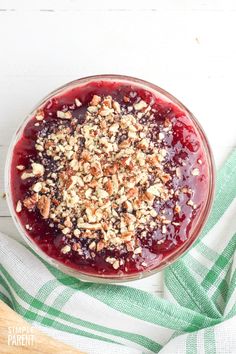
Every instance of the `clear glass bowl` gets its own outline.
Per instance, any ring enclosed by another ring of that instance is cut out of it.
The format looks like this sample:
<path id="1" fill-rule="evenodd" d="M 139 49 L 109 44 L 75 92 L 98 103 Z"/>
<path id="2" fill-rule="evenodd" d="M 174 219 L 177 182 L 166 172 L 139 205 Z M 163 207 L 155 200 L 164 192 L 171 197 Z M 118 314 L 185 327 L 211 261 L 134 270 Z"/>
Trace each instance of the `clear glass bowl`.
<path id="1" fill-rule="evenodd" d="M 200 124 L 194 116 L 182 103 L 169 93 L 157 86 L 143 80 L 131 77 L 119 75 L 99 75 L 82 78 L 68 83 L 52 92 L 42 100 L 24 120 L 19 127 L 13 137 L 8 151 L 5 172 L 5 187 L 7 199 L 11 215 L 21 236 L 26 243 L 38 254 L 50 264 L 57 268 L 66 274 L 77 278 L 84 281 L 104 283 L 113 283 L 122 282 L 140 279 L 151 275 L 161 270 L 175 261 L 187 251 L 199 235 L 208 217 L 212 204 L 214 194 L 215 180 L 215 172 L 213 156 L 206 136 Z M 109 81 L 110 82 L 135 84 L 137 86 L 148 91 L 152 92 L 163 100 L 171 102 L 181 109 L 192 122 L 199 134 L 202 140 L 208 165 L 209 185 L 208 193 L 205 207 L 195 220 L 194 228 L 190 237 L 183 243 L 182 247 L 177 248 L 173 253 L 166 257 L 157 265 L 147 269 L 139 273 L 118 275 L 89 275 L 74 269 L 50 257 L 40 249 L 40 247 L 32 240 L 23 227 L 13 205 L 11 186 L 11 165 L 13 154 L 13 150 L 15 145 L 21 136 L 24 129 L 28 122 L 40 107 L 44 105 L 46 101 L 75 87 L 78 87 L 101 80 Z"/>

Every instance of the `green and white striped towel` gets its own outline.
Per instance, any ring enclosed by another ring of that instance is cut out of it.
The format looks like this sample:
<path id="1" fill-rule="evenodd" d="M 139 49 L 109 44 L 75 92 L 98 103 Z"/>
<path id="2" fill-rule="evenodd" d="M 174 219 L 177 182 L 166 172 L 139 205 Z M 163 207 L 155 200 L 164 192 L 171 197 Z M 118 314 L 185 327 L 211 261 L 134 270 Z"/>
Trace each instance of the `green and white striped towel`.
<path id="1" fill-rule="evenodd" d="M 235 255 L 236 237 L 236 150 L 218 173 L 216 196 L 212 212 L 202 234 L 190 251 L 177 262 L 165 270 L 165 290 L 163 298 L 127 286 L 105 285 L 85 283 L 64 274 L 45 262 L 29 249 L 0 233 L 0 298 L 12 307 L 26 319 L 50 335 L 89 353 L 135 353 L 182 353 L 193 354 L 236 353 L 236 282 L 236 259 Z"/>

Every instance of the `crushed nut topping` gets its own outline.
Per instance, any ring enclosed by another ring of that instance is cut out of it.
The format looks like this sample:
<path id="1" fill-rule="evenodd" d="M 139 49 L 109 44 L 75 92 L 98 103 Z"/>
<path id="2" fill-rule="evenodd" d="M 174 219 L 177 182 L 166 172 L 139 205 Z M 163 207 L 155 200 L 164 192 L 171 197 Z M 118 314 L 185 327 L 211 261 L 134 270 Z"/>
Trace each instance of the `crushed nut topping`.
<path id="1" fill-rule="evenodd" d="M 187 193 L 191 198 L 191 191 L 182 189 L 175 191 L 170 186 L 174 178 L 181 179 L 181 173 L 180 167 L 170 168 L 166 160 L 168 154 L 163 144 L 165 137 L 172 134 L 172 124 L 167 120 L 160 126 L 155 140 L 151 140 L 150 133 L 155 125 L 155 118 L 151 106 L 146 102 L 137 96 L 135 103 L 131 105 L 129 97 L 124 96 L 124 102 L 129 102 L 129 106 L 123 106 L 110 96 L 102 97 L 95 94 L 86 109 L 83 125 L 78 123 L 77 118 L 73 116 L 73 110 L 59 110 L 55 113 L 59 124 L 52 125 L 49 129 L 39 131 L 35 147 L 39 157 L 38 161 L 31 161 L 31 167 L 26 169 L 22 164 L 17 166 L 23 181 L 32 178 L 32 182 L 27 197 L 17 203 L 16 212 L 20 212 L 23 206 L 31 211 L 36 209 L 44 220 L 48 220 L 49 224 L 58 228 L 67 240 L 68 244 L 61 249 L 62 255 L 71 252 L 90 252 L 90 257 L 95 257 L 96 252 L 103 252 L 103 250 L 118 250 L 124 253 L 132 252 L 134 258 L 143 252 L 136 232 L 142 229 L 142 237 L 153 231 L 159 229 L 164 238 L 157 242 L 162 243 L 171 222 L 165 215 L 157 212 L 157 203 L 171 201 L 176 194 Z M 111 264 L 114 269 L 118 269 L 124 262 L 122 258 L 106 257 L 105 261 Z M 44 119 L 44 114 L 39 110 L 35 118 L 39 121 Z M 173 212 L 180 213 L 182 208 L 176 203 Z M 75 99 L 74 107 L 81 107 L 82 103 L 79 99 Z M 191 172 L 194 177 L 200 173 L 198 168 L 194 168 Z M 83 249 L 81 240 L 87 240 L 87 250 Z M 187 205 L 194 207 L 193 202 L 189 199 Z M 171 225 L 178 226 L 174 221 Z"/>

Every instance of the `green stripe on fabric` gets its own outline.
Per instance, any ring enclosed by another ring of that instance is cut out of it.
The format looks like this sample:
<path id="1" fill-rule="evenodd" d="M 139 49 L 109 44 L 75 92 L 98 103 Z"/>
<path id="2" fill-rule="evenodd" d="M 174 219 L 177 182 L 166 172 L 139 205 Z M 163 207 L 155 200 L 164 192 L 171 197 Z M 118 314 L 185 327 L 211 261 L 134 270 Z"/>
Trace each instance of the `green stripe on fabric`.
<path id="1" fill-rule="evenodd" d="M 54 321 L 52 327 L 53 327 L 62 331 L 72 333 L 78 335 L 78 334 L 82 336 L 88 337 L 94 339 L 101 340 L 106 342 L 119 344 L 122 345 L 122 344 L 106 338 L 92 334 L 88 332 L 82 331 L 76 328 L 70 327 L 69 331 L 67 330 L 69 327 L 62 324 Z M 14 307 L 17 312 L 21 315 L 27 314 L 27 316 L 23 316 L 32 322 L 37 322 L 35 321 L 34 321 L 35 313 L 32 311 L 26 311 L 26 310 L 22 305 L 18 303 L 14 295 L 12 293 L 12 301 L 13 301 L 15 305 Z M 7 292 L 9 289 L 9 287 L 7 283 L 4 278 L 0 275 L 0 279 L 1 283 L 6 290 Z M 43 316 L 38 316 L 38 321 L 41 325 L 43 321 L 45 318 L 44 325 L 46 325 L 48 318 L 50 321 L 50 318 L 42 317 Z M 27 303 L 24 299 L 21 300 L 25 301 Z M 53 325 L 56 324 L 56 327 Z"/>
<path id="2" fill-rule="evenodd" d="M 184 331 L 185 329 L 192 331 L 199 329 L 205 321 L 211 325 L 217 322 L 213 319 L 207 318 L 204 315 L 198 314 L 196 325 L 191 320 L 195 315 L 195 313 L 187 308 L 183 312 L 183 308 L 180 305 L 177 310 L 175 305 L 171 304 L 164 299 L 158 298 L 154 295 L 144 292 L 144 291 L 123 286 L 109 285 L 97 284 L 93 283 L 90 288 L 85 289 L 81 291 L 94 298 L 104 303 L 118 311 L 151 323 L 176 330 Z M 43 261 L 46 266 L 51 273 L 60 280 L 62 272 Z M 166 316 L 162 316 L 164 312 Z"/>
<path id="3" fill-rule="evenodd" d="M 224 278 L 218 286 L 215 292 L 211 298 L 212 300 L 216 305 L 219 310 L 222 314 L 223 315 L 224 310 L 226 303 L 227 296 L 229 285 L 225 279 Z"/>
<path id="4" fill-rule="evenodd" d="M 195 332 L 193 333 L 188 334 L 186 341 L 186 354 L 198 354 L 197 343 L 197 333 Z"/>
<path id="5" fill-rule="evenodd" d="M 216 196 L 213 204 L 212 211 L 204 228 L 200 236 L 194 244 L 196 246 L 200 241 L 211 229 L 217 222 L 222 216 L 236 196 L 236 148 L 231 154 L 217 174 L 216 185 Z"/>
<path id="6" fill-rule="evenodd" d="M 192 304 L 195 304 L 195 308 L 197 308 L 200 313 L 203 313 L 212 318 L 218 318 L 222 316 L 212 301 L 208 298 L 206 293 L 199 284 L 199 283 L 190 273 L 188 268 L 182 260 L 180 260 L 166 270 L 166 274 L 165 279 L 172 273 L 177 279 L 179 284 L 177 288 L 172 290 L 171 295 L 180 297 L 180 304 L 183 301 L 186 296 L 192 300 Z"/>
<path id="7" fill-rule="evenodd" d="M 226 307 L 229 292 L 230 288 L 230 285 L 232 285 L 231 280 L 231 268 L 233 261 L 233 259 L 231 259 L 229 263 L 230 263 L 230 266 L 226 268 L 228 268 L 227 274 L 225 276 L 220 282 L 211 298 L 212 300 L 216 305 L 222 314 L 224 313 L 225 305 Z M 233 285 L 234 289 L 235 287 L 236 281 Z"/>
<path id="8" fill-rule="evenodd" d="M 213 262 L 216 260 L 219 255 L 216 251 L 207 246 L 202 240 L 199 244 L 195 246 L 197 252 L 198 252 L 209 260 Z"/>
<path id="9" fill-rule="evenodd" d="M 202 285 L 206 290 L 210 290 L 211 286 L 215 284 L 219 278 L 220 275 L 225 268 L 227 269 L 230 265 L 229 262 L 233 255 L 235 251 L 236 245 L 236 234 L 234 234 L 222 253 L 221 253 L 213 266 L 204 279 L 202 283 Z"/>
<path id="10" fill-rule="evenodd" d="M 67 322 L 76 324 L 80 326 L 86 327 L 91 329 L 97 331 L 122 338 L 133 342 L 153 351 L 159 351 L 162 347 L 160 344 L 146 337 L 141 335 L 108 328 L 94 323 L 89 322 L 67 314 L 60 311 L 52 307 L 42 303 L 40 300 L 33 297 L 22 288 L 7 272 L 4 267 L 0 265 L 0 269 L 14 290 L 16 291 L 20 298 L 32 306 L 32 303 L 35 309 L 42 311 L 46 313 L 46 315 L 55 316 L 55 319 L 60 318 L 67 321 Z M 51 321 L 51 319 L 47 317 L 43 317 L 39 315 L 36 318 L 35 312 L 29 311 L 30 315 L 30 319 L 39 322 L 44 325 L 50 326 L 54 326 L 55 321 Z M 24 316 L 28 315 L 27 310 Z M 111 341 L 109 340 L 106 338 L 107 341 Z"/>
<path id="11" fill-rule="evenodd" d="M 37 293 L 33 299 L 32 303 L 31 303 L 28 311 L 32 311 L 32 308 L 34 308 L 34 303 L 35 299 L 40 298 L 40 299 L 42 303 L 42 306 L 48 297 L 58 285 L 58 283 L 56 279 L 54 279 L 47 282 L 39 289 Z M 35 314 L 35 319 L 36 321 L 37 314 Z M 24 315 L 27 316 L 27 314 Z M 38 309 L 40 309 L 39 307 Z"/>
<path id="12" fill-rule="evenodd" d="M 104 341 L 109 343 L 113 343 L 122 345 L 123 344 L 114 341 L 107 338 L 102 337 L 73 327 L 65 325 L 57 321 L 54 321 L 52 327 L 61 331 L 62 331 L 74 334 L 79 335 L 93 339 Z M 12 293 L 12 301 L 13 299 L 15 306 L 15 310 L 21 315 L 26 314 L 28 315 L 23 317 L 25 318 L 31 322 L 36 322 L 34 321 L 35 313 L 32 311 L 26 311 L 26 310 L 22 305 L 18 303 L 14 295 Z M 44 319 L 45 325 L 50 318 L 44 317 L 43 317 L 39 315 L 38 317 L 39 321 L 38 321 L 41 325 Z M 2 283 L 6 291 L 9 287 L 5 280 L 0 275 L 1 285 Z"/>
<path id="13" fill-rule="evenodd" d="M 188 269 L 189 268 L 197 274 L 203 278 L 207 273 L 209 269 L 202 264 L 189 253 L 187 255 L 186 253 L 184 260 L 183 258 L 184 263 L 188 265 Z"/>
<path id="14" fill-rule="evenodd" d="M 12 290 L 8 285 L 1 275 L 0 273 L 0 283 L 1 285 L 5 290 L 8 294 L 10 298 L 11 304 L 12 305 L 11 308 L 14 309 L 15 309 L 16 305 L 16 303 L 14 301 L 14 296 Z"/>
<path id="15" fill-rule="evenodd" d="M 204 330 L 204 346 L 205 354 L 216 354 L 215 337 L 214 329 L 213 327 L 209 327 Z"/>
<path id="16" fill-rule="evenodd" d="M 180 286 L 181 286 L 179 280 L 174 274 L 173 272 L 167 272 L 169 273 L 165 273 L 165 284 L 168 289 L 178 304 L 181 304 L 181 306 L 201 313 L 201 311 L 195 301 L 193 301 L 192 296 L 192 294 L 190 297 L 190 294 L 186 292 L 184 288 L 179 290 Z M 184 293 L 183 295 L 183 290 L 184 290 Z"/>
<path id="17" fill-rule="evenodd" d="M 233 293 L 235 289 L 236 283 L 236 270 L 235 268 L 233 275 L 232 274 L 231 278 L 228 291 L 227 296 L 226 303 L 228 303 L 230 299 L 230 298 Z"/>
<path id="18" fill-rule="evenodd" d="M 52 304 L 51 307 L 58 309 L 56 310 L 61 310 L 66 303 L 67 303 L 71 296 L 73 296 L 75 294 L 76 290 L 71 288 L 66 287 L 66 288 L 61 291 L 55 299 Z M 51 319 L 52 322 L 55 320 Z M 57 281 L 59 287 L 60 286 L 58 282 Z"/>
<path id="19" fill-rule="evenodd" d="M 156 299 L 155 295 L 148 294 L 137 294 L 136 289 L 128 289 L 126 288 L 120 289 L 117 285 L 116 290 L 117 297 L 114 296 L 114 290 L 107 286 L 100 287 L 102 286 L 98 284 L 94 285 L 93 292 L 87 294 L 105 303 L 109 306 L 115 309 L 131 316 L 136 317 L 148 322 L 154 323 L 166 328 L 170 328 L 175 330 L 188 331 L 193 331 L 201 328 L 203 324 L 211 323 L 212 325 L 218 323 L 218 320 L 207 317 L 201 314 L 197 314 L 193 311 L 182 307 L 178 305 L 174 305 L 165 300 L 160 298 Z"/>
<path id="20" fill-rule="evenodd" d="M 8 297 L 4 294 L 1 292 L 0 293 L 0 300 L 2 301 L 11 308 L 13 308 L 12 303 Z"/>
<path id="21" fill-rule="evenodd" d="M 195 314 L 192 310 L 184 309 L 180 306 L 178 308 L 164 299 L 158 298 L 156 296 L 138 289 L 122 286 L 89 283 L 89 285 L 79 290 L 94 298 L 104 303 L 118 311 L 151 323 L 176 330 L 184 331 L 186 329 L 189 331 L 193 331 L 201 328 L 202 323 L 207 323 L 208 327 L 219 322 L 215 320 L 200 314 Z M 38 256 L 37 256 L 40 260 L 47 268 L 59 281 L 67 279 L 67 285 L 76 288 L 76 282 L 82 282 L 75 278 L 67 275 L 52 266 Z M 196 320 L 196 324 L 191 321 L 192 317 Z M 31 249 L 28 250 L 32 253 L 35 254 Z"/>
<path id="22" fill-rule="evenodd" d="M 236 315 L 236 302 L 228 312 L 225 318 L 225 320 L 229 319 Z"/>

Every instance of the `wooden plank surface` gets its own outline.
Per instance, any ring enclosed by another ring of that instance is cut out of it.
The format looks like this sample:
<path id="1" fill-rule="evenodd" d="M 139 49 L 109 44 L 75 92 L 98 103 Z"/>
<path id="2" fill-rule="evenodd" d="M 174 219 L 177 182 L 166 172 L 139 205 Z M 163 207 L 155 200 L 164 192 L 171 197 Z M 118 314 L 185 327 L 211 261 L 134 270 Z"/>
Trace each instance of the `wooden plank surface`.
<path id="1" fill-rule="evenodd" d="M 173 94 L 192 110 L 199 120 L 208 136 L 215 156 L 216 165 L 220 166 L 236 142 L 236 120 L 234 111 L 236 71 L 235 69 L 236 55 L 235 34 L 236 30 L 236 1 L 190 1 L 179 0 L 159 1 L 154 0 L 142 1 L 121 0 L 114 2 L 106 0 L 100 1 L 46 0 L 34 1 L 0 0 L 0 38 L 1 42 L 0 65 L 0 194 L 4 192 L 3 178 L 5 158 L 11 137 L 19 124 L 41 98 L 57 87 L 71 80 L 88 75 L 103 73 L 125 74 L 142 78 L 157 84 Z M 11 219 L 5 200 L 0 197 L 0 231 L 7 233 L 14 238 L 19 239 L 19 235 Z M 149 278 L 129 284 L 162 295 L 162 273 Z"/>
<path id="2" fill-rule="evenodd" d="M 65 354 L 83 354 L 81 351 L 52 338 L 39 331 L 35 327 L 31 326 L 19 316 L 19 315 L 0 300 L 0 342 L 1 354 L 49 354 L 57 352 Z M 23 333 L 19 335 L 15 332 L 15 328 L 22 329 Z M 17 335 L 23 339 L 22 342 L 19 339 L 17 342 Z M 22 345 L 24 338 L 28 345 Z"/>

